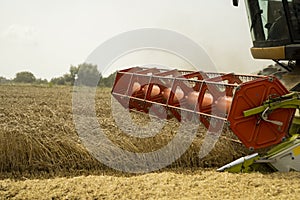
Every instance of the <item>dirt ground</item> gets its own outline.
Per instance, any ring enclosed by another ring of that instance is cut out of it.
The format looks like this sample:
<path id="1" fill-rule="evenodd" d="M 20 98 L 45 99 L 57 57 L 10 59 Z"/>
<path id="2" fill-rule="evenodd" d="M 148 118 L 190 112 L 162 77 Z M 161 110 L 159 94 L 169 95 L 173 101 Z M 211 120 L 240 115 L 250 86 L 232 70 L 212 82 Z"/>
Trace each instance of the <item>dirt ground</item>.
<path id="1" fill-rule="evenodd" d="M 74 126 L 72 108 L 72 87 L 16 85 L 0 85 L 0 199 L 297 199 L 300 188 L 300 173 L 296 172 L 286 173 L 257 173 L 241 174 L 219 173 L 214 169 L 227 163 L 247 153 L 240 143 L 233 142 L 236 138 L 228 136 L 229 132 L 222 136 L 210 154 L 203 159 L 199 159 L 198 154 L 203 138 L 201 133 L 204 129 L 200 127 L 197 136 L 189 149 L 175 162 L 171 166 L 156 172 L 135 175 L 113 171 L 109 169 L 90 155 L 81 143 L 79 139 Z M 107 130 L 107 136 L 117 144 L 128 150 L 138 152 L 148 152 L 160 148 L 171 140 L 179 125 L 175 120 L 170 120 L 159 135 L 145 141 L 124 135 L 116 125 L 111 113 L 110 89 L 101 89 L 97 92 L 96 100 L 97 117 L 102 128 Z M 150 119 L 134 112 L 131 116 L 134 122 L 141 125 Z"/>

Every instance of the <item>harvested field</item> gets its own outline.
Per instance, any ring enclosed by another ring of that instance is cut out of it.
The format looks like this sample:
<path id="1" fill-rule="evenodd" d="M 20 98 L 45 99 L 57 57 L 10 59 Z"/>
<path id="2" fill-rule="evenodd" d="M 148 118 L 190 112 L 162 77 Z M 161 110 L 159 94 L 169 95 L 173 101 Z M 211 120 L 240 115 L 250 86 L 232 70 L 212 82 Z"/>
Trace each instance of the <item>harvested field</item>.
<path id="1" fill-rule="evenodd" d="M 72 199 L 78 197 L 96 199 L 111 198 L 115 199 L 122 198 L 173 198 L 177 199 L 186 198 L 222 198 L 260 199 L 273 198 L 280 199 L 289 197 L 293 198 L 298 193 L 299 179 L 300 174 L 295 172 L 286 174 L 277 173 L 269 174 L 254 173 L 250 174 L 231 174 L 214 172 L 214 168 L 222 165 L 248 153 L 241 144 L 234 142 L 236 138 L 228 131 L 220 137 L 214 149 L 204 159 L 199 159 L 198 155 L 206 129 L 201 126 L 197 127 L 197 134 L 188 150 L 175 162 L 171 165 L 154 173 L 135 175 L 115 171 L 94 159 L 81 143 L 74 126 L 72 110 L 72 87 L 58 87 L 19 85 L 0 85 L 0 179 L 0 198 L 31 199 L 43 197 L 51 199 L 60 198 Z M 171 119 L 164 124 L 159 134 L 154 137 L 143 139 L 136 138 L 123 133 L 114 120 L 111 109 L 110 90 L 106 88 L 98 88 L 96 98 L 96 114 L 101 127 L 109 139 L 122 148 L 132 152 L 152 152 L 162 147 L 172 139 L 178 129 L 179 123 L 175 120 Z M 138 113 L 130 113 L 132 120 L 137 124 L 146 125 L 151 120 L 148 116 Z M 122 116 L 121 109 L 114 114 Z"/>
<path id="2" fill-rule="evenodd" d="M 0 180 L 0 196 L 5 198 L 24 199 L 87 199 L 251 199 L 255 200 L 274 199 L 298 199 L 299 194 L 300 174 L 295 172 L 287 173 L 262 174 L 258 173 L 244 174 L 217 173 L 210 170 L 198 170 L 193 172 L 182 169 L 177 171 L 169 171 L 133 176 L 96 175 L 71 177 L 59 177 L 51 179 L 37 179 L 19 180 L 17 181 L 8 179 L 4 180 Z"/>

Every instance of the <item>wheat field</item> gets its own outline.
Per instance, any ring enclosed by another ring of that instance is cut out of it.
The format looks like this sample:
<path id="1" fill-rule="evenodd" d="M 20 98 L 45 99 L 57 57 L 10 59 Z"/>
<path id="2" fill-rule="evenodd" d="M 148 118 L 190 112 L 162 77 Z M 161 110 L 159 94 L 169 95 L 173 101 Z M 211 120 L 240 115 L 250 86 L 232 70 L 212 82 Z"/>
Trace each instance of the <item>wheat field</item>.
<path id="1" fill-rule="evenodd" d="M 200 124 L 197 128 L 197 134 L 189 148 L 181 157 L 171 164 L 154 172 L 134 174 L 117 171 L 101 163 L 90 154 L 82 143 L 75 128 L 72 109 L 72 87 L 21 85 L 0 85 L 0 199 L 131 199 L 267 199 L 297 199 L 300 181 L 298 172 L 286 173 L 259 173 L 241 174 L 217 173 L 215 169 L 249 152 L 239 143 L 231 132 L 227 130 L 222 135 L 211 152 L 201 160 L 198 155 L 203 140 L 205 129 Z M 121 116 L 124 111 L 118 110 L 112 110 L 110 88 L 99 88 L 96 93 L 95 102 L 96 113 L 99 124 L 109 139 L 122 148 L 132 152 L 150 152 L 163 147 L 172 139 L 178 130 L 179 124 L 175 119 L 171 119 L 166 122 L 158 135 L 147 139 L 136 138 L 124 134 L 115 121 L 113 114 Z M 133 112 L 129 114 L 133 122 L 138 125 L 144 125 L 154 120 L 143 114 Z"/>

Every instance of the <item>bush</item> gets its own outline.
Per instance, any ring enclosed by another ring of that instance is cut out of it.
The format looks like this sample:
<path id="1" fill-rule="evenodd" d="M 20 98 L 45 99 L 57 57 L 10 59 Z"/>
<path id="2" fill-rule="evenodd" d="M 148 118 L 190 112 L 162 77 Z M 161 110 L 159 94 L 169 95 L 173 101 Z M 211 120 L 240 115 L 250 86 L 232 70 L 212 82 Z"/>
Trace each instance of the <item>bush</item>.
<path id="1" fill-rule="evenodd" d="M 17 73 L 15 78 L 13 80 L 14 82 L 21 83 L 34 83 L 36 80 L 35 76 L 30 72 L 26 71 L 22 72 L 19 72 Z"/>
<path id="2" fill-rule="evenodd" d="M 59 77 L 57 78 L 53 78 L 49 81 L 53 84 L 58 85 L 65 85 L 66 83 L 65 78 L 63 77 Z"/>
<path id="3" fill-rule="evenodd" d="M 0 84 L 10 83 L 8 82 L 10 82 L 10 80 L 4 77 L 0 76 Z"/>
<path id="4" fill-rule="evenodd" d="M 47 79 L 43 79 L 39 78 L 37 79 L 36 79 L 35 83 L 38 84 L 47 84 L 48 82 L 48 80 Z"/>

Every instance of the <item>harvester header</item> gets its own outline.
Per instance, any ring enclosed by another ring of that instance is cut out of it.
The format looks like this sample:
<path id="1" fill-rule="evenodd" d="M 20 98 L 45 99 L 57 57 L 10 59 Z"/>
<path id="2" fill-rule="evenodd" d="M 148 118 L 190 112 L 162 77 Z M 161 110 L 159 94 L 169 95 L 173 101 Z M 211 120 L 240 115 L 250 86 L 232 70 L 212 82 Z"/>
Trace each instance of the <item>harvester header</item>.
<path id="1" fill-rule="evenodd" d="M 171 70 L 154 68 L 135 67 L 126 69 L 117 72 L 112 94 L 125 109 L 140 111 L 146 113 L 151 113 L 161 118 L 167 118 L 174 117 L 180 121 L 197 117 L 202 124 L 212 133 L 221 131 L 224 123 L 228 125 L 233 132 L 246 147 L 253 150 L 272 146 L 281 142 L 287 137 L 288 130 L 291 124 L 295 112 L 295 108 L 281 109 L 277 109 L 270 112 L 266 111 L 263 115 L 253 115 L 245 116 L 244 112 L 253 108 L 261 106 L 267 100 L 280 97 L 289 93 L 289 92 L 276 77 L 268 76 L 245 75 L 230 73 L 220 73 L 196 71 Z"/>

